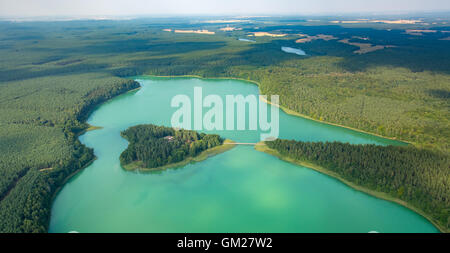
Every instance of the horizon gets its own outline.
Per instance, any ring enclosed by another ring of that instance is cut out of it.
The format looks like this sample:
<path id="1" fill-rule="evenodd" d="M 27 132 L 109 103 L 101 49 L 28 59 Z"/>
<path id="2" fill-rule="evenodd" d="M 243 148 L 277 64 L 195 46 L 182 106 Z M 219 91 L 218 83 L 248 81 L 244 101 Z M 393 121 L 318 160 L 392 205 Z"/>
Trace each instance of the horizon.
<path id="1" fill-rule="evenodd" d="M 126 14 L 118 15 L 104 15 L 100 14 L 84 15 L 50 15 L 30 16 L 8 15 L 0 15 L 0 21 L 15 21 L 19 22 L 36 21 L 89 21 L 100 21 L 115 20 L 120 21 L 145 19 L 172 18 L 226 18 L 235 19 L 244 18 L 248 19 L 261 18 L 279 18 L 283 17 L 302 18 L 333 18 L 337 19 L 352 18 L 386 18 L 391 19 L 414 18 L 430 18 L 428 17 L 450 18 L 450 10 L 437 10 L 435 11 L 420 11 L 402 12 L 398 11 L 394 12 L 357 12 L 335 13 L 320 13 L 298 14 L 269 14 L 265 13 L 255 14 L 202 14 L 162 14 L 138 14 L 130 15 Z"/>
<path id="2" fill-rule="evenodd" d="M 148 17 L 224 16 L 250 16 L 259 15 L 282 16 L 333 16 L 348 15 L 352 16 L 365 15 L 400 15 L 445 13 L 450 12 L 450 2 L 445 0 L 432 0 L 425 2 L 421 0 L 401 0 L 397 1 L 381 0 L 376 2 L 352 0 L 335 1 L 331 0 L 320 0 L 313 3 L 302 0 L 280 0 L 276 3 L 269 0 L 253 0 L 241 1 L 237 0 L 223 1 L 194 0 L 188 1 L 167 0 L 163 2 L 152 0 L 114 0 L 110 1 L 100 0 L 94 2 L 86 0 L 67 0 L 63 1 L 45 0 L 36 1 L 28 0 L 17 0 L 13 2 L 0 0 L 0 17 L 7 18 L 22 18 L 71 17 L 75 18 L 92 17 L 127 17 L 131 18 Z"/>

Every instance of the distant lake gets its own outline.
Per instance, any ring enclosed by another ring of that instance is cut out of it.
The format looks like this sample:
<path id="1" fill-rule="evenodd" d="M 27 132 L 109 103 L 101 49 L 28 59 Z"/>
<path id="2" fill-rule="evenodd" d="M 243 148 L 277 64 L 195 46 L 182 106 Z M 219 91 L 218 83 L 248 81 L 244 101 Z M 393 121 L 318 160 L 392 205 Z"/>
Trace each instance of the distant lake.
<path id="1" fill-rule="evenodd" d="M 240 41 L 251 42 L 256 42 L 256 41 L 248 39 L 241 38 L 237 39 Z"/>
<path id="2" fill-rule="evenodd" d="M 297 48 L 285 47 L 281 47 L 281 50 L 287 53 L 291 53 L 299 55 L 306 55 L 306 53 L 302 50 Z"/>

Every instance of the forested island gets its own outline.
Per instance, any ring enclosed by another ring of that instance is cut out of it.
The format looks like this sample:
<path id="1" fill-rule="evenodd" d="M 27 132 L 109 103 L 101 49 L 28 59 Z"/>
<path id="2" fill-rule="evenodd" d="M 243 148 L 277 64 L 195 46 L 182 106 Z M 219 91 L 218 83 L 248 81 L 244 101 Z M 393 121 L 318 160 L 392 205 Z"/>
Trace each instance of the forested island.
<path id="1" fill-rule="evenodd" d="M 402 204 L 420 213 L 429 219 L 443 231 L 449 232 L 450 226 L 450 168 L 450 160 L 447 156 L 428 150 L 416 148 L 412 146 L 382 146 L 370 144 L 353 144 L 337 142 L 307 142 L 277 139 L 273 141 L 266 141 L 264 146 L 256 146 L 257 150 L 277 156 L 281 159 L 314 169 L 337 178 L 355 188 L 379 197 Z"/>
<path id="2" fill-rule="evenodd" d="M 205 134 L 190 130 L 178 129 L 150 124 L 131 127 L 121 133 L 122 136 L 129 141 L 129 146 L 124 150 L 120 156 L 120 160 L 122 167 L 128 170 L 158 170 L 181 166 L 190 162 L 203 160 L 210 156 L 227 150 L 233 147 L 232 142 L 227 145 L 223 145 L 225 140 L 218 135 L 214 134 Z"/>

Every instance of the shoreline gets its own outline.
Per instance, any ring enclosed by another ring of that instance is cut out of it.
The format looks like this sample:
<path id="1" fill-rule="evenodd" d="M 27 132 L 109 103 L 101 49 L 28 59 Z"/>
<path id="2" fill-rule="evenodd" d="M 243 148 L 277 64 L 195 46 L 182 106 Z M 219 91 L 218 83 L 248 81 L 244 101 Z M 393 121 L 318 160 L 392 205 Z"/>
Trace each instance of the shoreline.
<path id="1" fill-rule="evenodd" d="M 49 233 L 50 223 L 52 212 L 54 202 L 57 196 L 67 182 L 80 172 L 88 167 L 97 160 L 97 157 L 95 156 L 94 155 L 93 159 L 80 168 L 76 170 L 71 173 L 66 177 L 64 179 L 60 185 L 56 188 L 54 193 L 51 196 L 50 200 L 51 206 L 48 220 L 46 226 L 47 233 Z"/>
<path id="2" fill-rule="evenodd" d="M 266 103 L 277 107 L 284 111 L 286 113 L 290 115 L 299 117 L 303 118 L 317 122 L 329 125 L 343 128 L 370 135 L 390 140 L 401 142 L 408 145 L 416 145 L 412 142 L 398 139 L 394 137 L 389 137 L 369 132 L 359 129 L 348 126 L 342 125 L 335 123 L 324 121 L 318 120 L 304 114 L 302 114 L 277 104 L 273 104 L 273 103 L 263 98 L 261 98 L 262 101 Z"/>
<path id="3" fill-rule="evenodd" d="M 133 80 L 138 79 L 140 79 L 137 77 L 147 77 L 166 78 L 194 78 L 206 80 L 234 80 L 241 81 L 254 84 L 258 86 L 259 88 L 260 84 L 258 82 L 251 80 L 244 79 L 240 78 L 232 77 L 204 77 L 197 75 L 172 75 L 174 76 L 168 75 L 167 76 L 161 75 L 156 75 L 142 74 L 144 75 L 140 75 L 131 77 Z"/>
<path id="4" fill-rule="evenodd" d="M 261 98 L 262 101 L 268 104 L 275 106 L 279 108 L 284 112 L 289 115 L 295 116 L 314 121 L 320 123 L 344 128 L 358 132 L 390 140 L 401 142 L 408 145 L 412 145 L 417 146 L 414 142 L 404 140 L 394 137 L 390 137 L 381 135 L 352 127 L 330 122 L 318 120 L 311 117 L 307 115 L 296 112 L 283 106 L 278 104 L 274 104 L 266 99 Z M 261 86 L 259 82 L 252 80 L 248 80 L 240 78 L 230 77 L 204 77 L 197 75 L 175 75 L 171 76 L 171 75 L 166 76 L 152 75 L 144 75 L 146 74 L 138 76 L 133 76 L 133 78 L 139 77 L 143 77 L 147 76 L 149 77 L 164 78 L 196 78 L 206 80 L 210 79 L 211 80 L 234 80 L 241 81 L 254 84 L 258 86 L 258 90 L 261 95 L 260 85 Z"/>
<path id="5" fill-rule="evenodd" d="M 103 127 L 102 126 L 98 126 L 90 125 L 87 121 L 89 117 L 98 107 L 115 98 L 118 96 L 134 91 L 139 90 L 142 86 L 141 87 L 139 83 L 139 87 L 132 89 L 116 95 L 97 104 L 91 108 L 86 112 L 85 111 L 86 117 L 84 121 L 82 122 L 86 124 L 86 128 L 79 132 L 75 134 L 77 139 L 79 140 L 79 137 L 88 132 L 103 129 Z M 94 155 L 93 159 L 87 163 L 82 167 L 74 171 L 67 176 L 63 181 L 60 186 L 58 186 L 51 198 L 51 200 L 52 206 L 54 200 L 59 192 L 69 180 L 79 172 L 83 170 L 92 164 L 92 163 L 98 158 Z M 82 143 L 82 145 L 86 145 L 84 144 Z"/>
<path id="6" fill-rule="evenodd" d="M 163 171 L 169 169 L 174 169 L 179 168 L 191 163 L 195 163 L 203 161 L 211 157 L 225 152 L 235 147 L 236 145 L 234 141 L 227 138 L 221 145 L 205 150 L 200 153 L 194 157 L 189 157 L 179 162 L 173 163 L 158 167 L 154 168 L 142 168 L 137 162 L 133 162 L 129 164 L 125 165 L 120 165 L 125 171 L 136 172 L 154 172 Z"/>
<path id="7" fill-rule="evenodd" d="M 386 193 L 373 190 L 356 184 L 347 180 L 337 173 L 320 166 L 314 164 L 309 162 L 302 161 L 288 157 L 282 155 L 276 150 L 270 148 L 265 144 L 261 145 L 255 145 L 255 150 L 274 156 L 284 161 L 288 162 L 292 164 L 297 165 L 308 168 L 331 177 L 336 179 L 353 189 L 364 193 L 374 197 L 380 199 L 392 202 L 400 205 L 418 214 L 423 217 L 433 225 L 438 230 L 442 233 L 450 233 L 446 229 L 439 224 L 431 217 L 423 211 L 419 209 L 405 201 L 394 197 Z"/>
<path id="8" fill-rule="evenodd" d="M 52 196 L 51 200 L 52 204 L 57 195 L 67 182 L 74 176 L 79 172 L 90 166 L 91 164 L 97 160 L 97 158 L 95 155 L 94 158 L 87 163 L 85 165 L 69 174 L 63 181 L 60 186 L 57 187 L 53 195 Z"/>
<path id="9" fill-rule="evenodd" d="M 81 115 L 82 119 L 82 122 L 86 124 L 86 126 L 81 132 L 75 133 L 75 137 L 78 141 L 80 136 L 90 131 L 93 131 L 103 129 L 103 126 L 94 126 L 87 123 L 89 117 L 98 107 L 115 98 L 118 96 L 125 94 L 132 91 L 138 90 L 142 87 L 139 83 L 139 87 L 129 90 L 124 91 L 123 93 L 117 94 L 108 99 L 104 100 L 93 106 L 89 108 Z M 47 234 L 49 229 L 52 212 L 53 205 L 56 198 L 59 193 L 68 181 L 76 175 L 94 163 L 97 159 L 94 153 L 94 157 L 82 167 L 72 172 L 67 176 L 63 180 L 60 185 L 56 188 L 54 192 L 51 196 L 50 201 L 49 216 L 46 222 L 46 226 Z M 86 145 L 82 143 L 82 145 Z"/>

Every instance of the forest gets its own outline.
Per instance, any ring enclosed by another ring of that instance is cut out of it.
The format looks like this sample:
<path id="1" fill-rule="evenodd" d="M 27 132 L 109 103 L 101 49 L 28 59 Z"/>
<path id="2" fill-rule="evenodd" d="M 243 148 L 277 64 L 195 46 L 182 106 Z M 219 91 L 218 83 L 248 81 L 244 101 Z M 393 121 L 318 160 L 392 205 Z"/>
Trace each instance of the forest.
<path id="1" fill-rule="evenodd" d="M 363 187 L 380 192 L 384 192 L 395 198 L 403 200 L 429 215 L 437 223 L 449 232 L 450 224 L 450 160 L 448 156 L 441 155 L 432 151 L 409 146 L 381 146 L 370 144 L 354 144 L 335 142 L 306 142 L 279 139 L 265 142 L 268 147 L 277 151 L 283 156 L 300 161 L 305 161 L 322 167 L 336 173 L 344 179 Z"/>
<path id="2" fill-rule="evenodd" d="M 450 139 L 450 41 L 445 39 L 450 28 L 442 19 L 426 21 L 430 24 L 404 25 L 373 24 L 369 25 L 338 25 L 329 23 L 334 17 L 317 22 L 308 22 L 304 19 L 257 18 L 241 23 L 208 23 L 199 18 L 194 21 L 184 18 L 163 18 L 124 20 L 82 20 L 51 22 L 18 22 L 0 21 L 0 232 L 46 232 L 50 216 L 51 199 L 67 178 L 94 159 L 93 151 L 78 142 L 78 136 L 87 129 L 86 119 L 95 107 L 113 97 L 140 86 L 129 77 L 139 75 L 198 75 L 204 77 L 235 77 L 258 82 L 261 93 L 266 95 L 279 94 L 281 106 L 320 121 L 335 123 L 377 134 L 407 141 L 420 149 L 433 151 L 440 156 L 448 156 Z M 355 36 L 365 36 L 370 43 L 396 46 L 360 55 L 353 53 L 358 47 L 341 43 L 336 40 L 316 40 L 301 44 L 295 43 L 300 33 L 312 36 L 323 34 L 356 41 Z M 213 35 L 183 34 L 162 31 L 167 28 L 178 29 L 206 29 L 217 32 Z M 298 47 L 307 52 L 306 56 L 283 53 L 280 46 Z M 248 37 L 249 33 L 257 31 L 287 34 L 283 37 Z M 405 29 L 433 29 L 437 31 L 419 36 L 405 33 Z M 239 30 L 228 32 L 219 30 L 227 25 L 236 26 Z M 256 42 L 240 42 L 237 38 L 250 38 Z M 431 177 L 431 184 L 438 179 Z"/>
<path id="3" fill-rule="evenodd" d="M 78 140 L 78 135 L 88 127 L 84 121 L 87 116 L 94 106 L 112 97 L 139 86 L 138 82 L 104 75 L 99 73 L 94 74 L 42 77 L 0 84 L 0 190 L 0 232 L 46 232 L 50 216 L 50 208 L 52 199 L 57 190 L 70 175 L 89 164 L 94 158 L 93 151 L 81 144 Z"/>
<path id="4" fill-rule="evenodd" d="M 219 135 L 199 133 L 191 130 L 177 129 L 149 124 L 131 127 L 121 133 L 122 136 L 129 141 L 129 146 L 124 150 L 120 156 L 121 165 L 127 168 L 127 165 L 138 162 L 141 168 L 148 169 L 160 168 L 161 167 L 183 161 L 188 157 L 194 157 L 208 149 L 221 145 L 224 141 Z"/>

